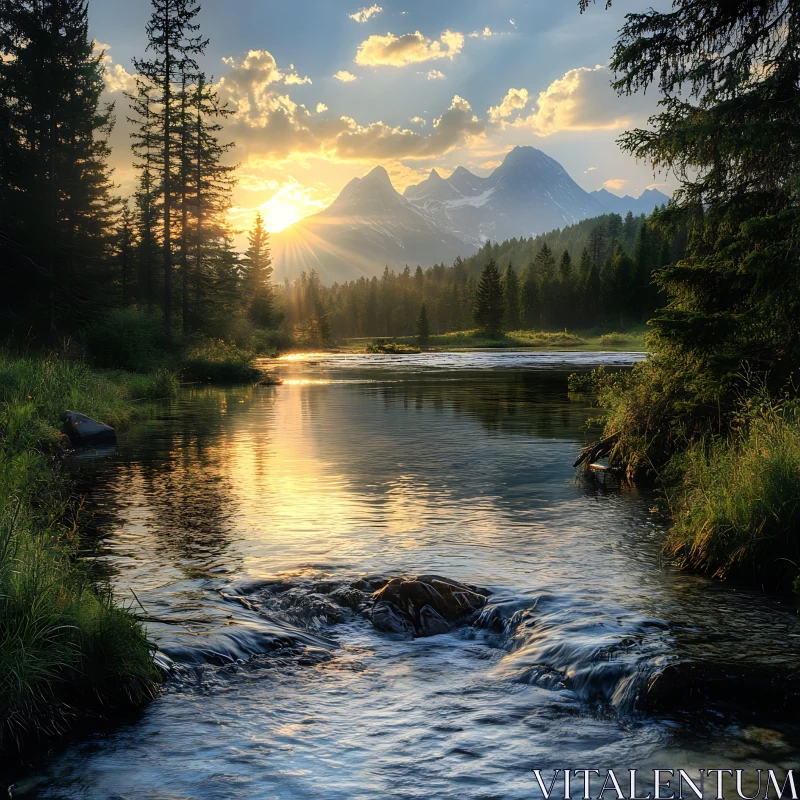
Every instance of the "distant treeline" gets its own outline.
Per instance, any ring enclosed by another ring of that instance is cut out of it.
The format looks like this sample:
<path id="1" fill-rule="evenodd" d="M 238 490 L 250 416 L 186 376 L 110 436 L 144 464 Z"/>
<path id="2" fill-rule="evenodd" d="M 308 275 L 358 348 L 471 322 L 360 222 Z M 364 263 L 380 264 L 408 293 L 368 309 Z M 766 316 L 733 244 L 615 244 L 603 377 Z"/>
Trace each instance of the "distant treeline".
<path id="1" fill-rule="evenodd" d="M 663 301 L 652 281 L 653 272 L 682 258 L 687 237 L 682 230 L 667 239 L 643 216 L 626 215 L 608 214 L 533 238 L 507 240 L 501 244 L 489 242 L 474 256 L 424 269 L 418 266 L 398 272 L 386 268 L 380 277 L 364 278 L 325 288 L 313 272 L 291 283 L 287 281 L 279 291 L 288 320 L 307 341 L 321 342 L 361 336 L 382 337 L 413 335 L 421 306 L 425 304 L 432 334 L 474 328 L 477 281 L 484 267 L 493 259 L 501 270 L 507 330 L 526 328 L 591 328 L 600 325 L 622 326 L 646 321 Z"/>

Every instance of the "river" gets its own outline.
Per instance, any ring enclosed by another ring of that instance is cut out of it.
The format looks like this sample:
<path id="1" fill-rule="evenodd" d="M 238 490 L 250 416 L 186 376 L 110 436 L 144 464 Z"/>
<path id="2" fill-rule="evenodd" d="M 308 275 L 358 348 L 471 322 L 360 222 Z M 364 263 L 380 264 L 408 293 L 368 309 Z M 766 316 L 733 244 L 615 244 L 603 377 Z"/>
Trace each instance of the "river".
<path id="1" fill-rule="evenodd" d="M 789 723 L 693 706 L 644 715 L 633 708 L 644 681 L 667 663 L 702 658 L 771 662 L 795 656 L 800 646 L 797 609 L 760 595 L 675 571 L 658 558 L 666 526 L 651 492 L 622 485 L 603 475 L 579 476 L 570 465 L 592 433 L 585 424 L 597 412 L 566 395 L 566 375 L 604 363 L 625 367 L 637 354 L 483 352 L 394 357 L 315 354 L 278 361 L 282 387 L 193 388 L 121 437 L 115 454 L 73 460 L 71 467 L 87 490 L 88 556 L 122 601 L 163 622 L 148 623 L 149 632 L 176 669 L 163 694 L 143 712 L 103 731 L 76 736 L 15 786 L 15 795 L 36 798 L 201 798 L 530 798 L 540 796 L 531 770 L 562 768 L 800 767 L 800 728 Z M 498 625 L 463 627 L 449 634 L 411 640 L 393 639 L 350 612 L 333 621 L 285 606 L 284 592 L 303 598 L 322 581 L 434 573 L 489 588 Z"/>

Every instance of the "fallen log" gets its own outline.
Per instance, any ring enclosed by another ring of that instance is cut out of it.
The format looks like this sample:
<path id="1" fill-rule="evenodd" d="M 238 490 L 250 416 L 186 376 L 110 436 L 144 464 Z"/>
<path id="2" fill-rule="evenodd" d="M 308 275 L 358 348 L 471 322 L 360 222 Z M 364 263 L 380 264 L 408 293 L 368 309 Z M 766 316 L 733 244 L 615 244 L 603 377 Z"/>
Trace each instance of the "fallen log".
<path id="1" fill-rule="evenodd" d="M 606 457 L 617 443 L 620 437 L 620 433 L 616 433 L 588 446 L 582 450 L 578 458 L 573 465 L 573 467 L 578 467 L 587 462 L 591 464 L 599 459 Z"/>

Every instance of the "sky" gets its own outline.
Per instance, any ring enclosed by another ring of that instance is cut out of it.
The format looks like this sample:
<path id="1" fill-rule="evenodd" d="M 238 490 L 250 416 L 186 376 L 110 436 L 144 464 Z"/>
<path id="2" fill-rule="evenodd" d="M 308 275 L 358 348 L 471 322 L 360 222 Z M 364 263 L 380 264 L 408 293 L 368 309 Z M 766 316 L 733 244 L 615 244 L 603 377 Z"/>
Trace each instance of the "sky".
<path id="1" fill-rule="evenodd" d="M 434 167 L 444 178 L 459 165 L 487 176 L 515 145 L 533 145 L 559 161 L 583 189 L 635 195 L 653 186 L 668 193 L 678 187 L 620 150 L 615 140 L 625 129 L 644 125 L 657 106 L 655 93 L 619 98 L 610 86 L 612 75 L 607 66 L 616 35 L 626 13 L 643 10 L 642 0 L 616 0 L 609 11 L 601 1 L 581 16 L 575 0 L 386 0 L 361 5 L 357 0 L 204 0 L 198 22 L 210 42 L 200 62 L 233 113 L 226 122 L 222 138 L 236 143 L 230 159 L 238 165 L 232 223 L 244 231 L 259 210 L 273 233 L 329 205 L 346 183 L 382 163 L 398 191 L 425 178 Z M 106 99 L 115 103 L 117 123 L 112 139 L 112 162 L 122 195 L 131 194 L 135 185 L 124 91 L 133 85 L 133 59 L 146 53 L 145 26 L 152 10 L 148 0 L 90 0 L 90 33 L 106 54 Z"/>

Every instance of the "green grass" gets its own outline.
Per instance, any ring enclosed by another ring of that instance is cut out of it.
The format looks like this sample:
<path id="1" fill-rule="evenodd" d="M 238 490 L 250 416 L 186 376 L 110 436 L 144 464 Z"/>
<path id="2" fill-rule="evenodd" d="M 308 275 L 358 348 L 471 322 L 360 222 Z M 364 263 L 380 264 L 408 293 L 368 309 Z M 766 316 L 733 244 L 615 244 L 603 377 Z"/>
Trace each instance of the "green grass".
<path id="1" fill-rule="evenodd" d="M 116 606 L 109 593 L 97 590 L 77 556 L 78 533 L 75 518 L 75 500 L 53 454 L 63 439 L 59 422 L 62 411 L 73 408 L 119 428 L 129 424 L 142 406 L 133 402 L 138 395 L 155 396 L 175 390 L 174 377 L 168 375 L 142 376 L 93 372 L 84 364 L 53 357 L 16 358 L 0 352 L 0 604 L 0 753 L 12 752 L 65 731 L 83 711 L 102 712 L 113 708 L 137 706 L 155 694 L 160 679 L 144 631 L 131 613 Z"/>
<path id="2" fill-rule="evenodd" d="M 576 332 L 560 331 L 521 330 L 506 332 L 493 337 L 478 329 L 431 335 L 425 349 L 437 349 L 450 350 L 488 348 L 552 348 L 590 350 L 609 349 L 620 349 L 640 351 L 645 349 L 645 328 L 637 328 L 623 333 L 605 333 L 596 329 Z M 344 344 L 345 349 L 355 352 L 362 351 L 371 344 L 371 340 L 363 338 L 347 340 Z M 395 345 L 417 347 L 416 337 L 401 336 L 390 339 Z"/>
<path id="3" fill-rule="evenodd" d="M 691 444 L 686 451 L 673 459 L 673 471 L 677 477 L 670 502 L 675 520 L 664 551 L 680 565 L 720 577 L 754 581 L 769 588 L 787 588 L 800 579 L 800 416 L 797 404 L 768 402 L 763 396 L 751 402 L 738 427 L 729 438 L 708 437 Z"/>

